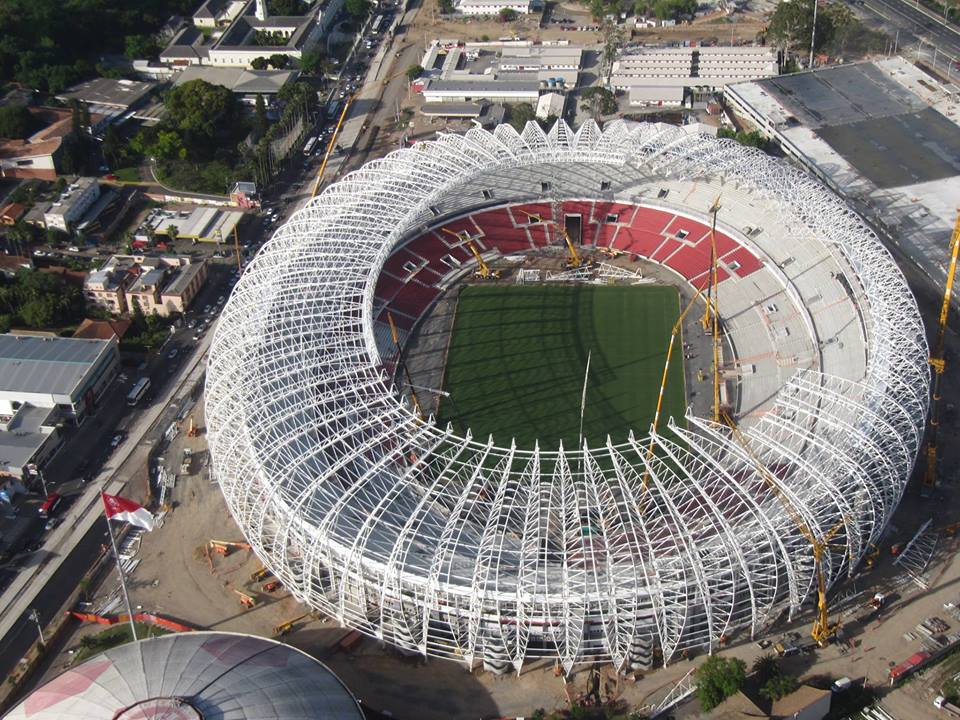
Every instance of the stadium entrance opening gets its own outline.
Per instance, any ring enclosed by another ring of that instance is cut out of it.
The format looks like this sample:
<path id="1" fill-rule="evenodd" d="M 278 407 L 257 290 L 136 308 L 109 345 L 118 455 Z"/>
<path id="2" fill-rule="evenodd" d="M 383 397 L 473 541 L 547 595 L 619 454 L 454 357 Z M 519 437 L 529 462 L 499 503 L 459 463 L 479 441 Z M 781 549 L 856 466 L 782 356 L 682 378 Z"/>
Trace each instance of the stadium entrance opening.
<path id="1" fill-rule="evenodd" d="M 579 214 L 564 214 L 564 227 L 572 242 L 576 245 L 580 245 L 582 238 L 582 216 Z"/>

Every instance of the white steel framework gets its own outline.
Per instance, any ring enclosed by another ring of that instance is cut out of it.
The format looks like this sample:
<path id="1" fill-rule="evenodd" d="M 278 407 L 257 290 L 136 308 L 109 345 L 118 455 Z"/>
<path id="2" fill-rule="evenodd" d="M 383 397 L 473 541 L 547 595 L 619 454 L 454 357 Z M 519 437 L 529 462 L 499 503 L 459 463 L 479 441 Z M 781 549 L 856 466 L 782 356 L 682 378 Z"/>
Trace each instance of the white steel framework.
<path id="1" fill-rule="evenodd" d="M 467 662 L 511 663 L 518 671 L 527 657 L 556 657 L 564 664 L 609 660 L 619 666 L 648 664 L 654 651 L 666 662 L 684 648 L 716 648 L 722 637 L 755 633 L 784 612 L 793 614 L 816 587 L 811 549 L 755 465 L 761 461 L 818 536 L 844 522 L 823 562 L 830 584 L 849 572 L 884 529 L 905 488 L 923 430 L 929 381 L 926 342 L 914 299 L 894 263 L 861 219 L 812 178 L 755 150 L 668 127 L 616 121 L 601 131 L 592 121 L 575 132 L 561 122 L 545 133 L 532 123 L 520 134 L 508 126 L 447 136 L 378 159 L 333 185 L 292 217 L 254 260 L 225 308 L 210 351 L 205 406 L 214 473 L 236 520 L 259 555 L 296 598 L 376 638 L 422 653 Z M 741 425 L 749 452 L 725 428 L 689 411 L 684 424 L 670 422 L 671 434 L 654 436 L 655 453 L 647 454 L 648 432 L 597 447 L 548 449 L 504 446 L 419 419 L 393 386 L 376 344 L 374 295 L 378 274 L 393 249 L 437 221 L 439 213 L 484 203 L 475 186 L 485 176 L 511 177 L 549 167 L 559 182 L 592 168 L 625 175 L 696 183 L 721 178 L 777 222 L 821 241 L 843 266 L 863 329 L 858 377 L 799 368 L 780 388 L 766 413 Z"/>

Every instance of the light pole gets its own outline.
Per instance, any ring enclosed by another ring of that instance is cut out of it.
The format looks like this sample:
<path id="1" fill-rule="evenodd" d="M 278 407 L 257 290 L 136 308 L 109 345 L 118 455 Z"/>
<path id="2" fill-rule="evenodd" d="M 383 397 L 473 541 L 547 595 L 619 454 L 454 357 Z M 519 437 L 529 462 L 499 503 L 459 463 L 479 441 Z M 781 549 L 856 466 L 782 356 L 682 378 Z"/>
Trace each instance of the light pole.
<path id="1" fill-rule="evenodd" d="M 35 622 L 36 624 L 39 637 L 39 641 L 42 647 L 46 645 L 41 622 L 38 610 L 32 608 L 29 612 L 29 618 Z"/>

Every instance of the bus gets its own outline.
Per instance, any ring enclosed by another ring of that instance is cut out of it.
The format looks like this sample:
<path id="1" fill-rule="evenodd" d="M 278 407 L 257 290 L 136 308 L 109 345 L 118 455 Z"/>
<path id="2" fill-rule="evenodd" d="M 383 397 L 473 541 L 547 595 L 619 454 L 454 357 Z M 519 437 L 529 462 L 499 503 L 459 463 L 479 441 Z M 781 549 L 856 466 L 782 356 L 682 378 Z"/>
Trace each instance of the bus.
<path id="1" fill-rule="evenodd" d="M 315 136 L 310 138 L 309 138 L 304 146 L 303 151 L 304 156 L 309 156 L 313 150 L 317 142 L 318 138 Z"/>
<path id="2" fill-rule="evenodd" d="M 384 17 L 383 15 L 378 15 L 374 20 L 371 29 L 371 34 L 375 35 L 379 34 Z"/>
<path id="3" fill-rule="evenodd" d="M 130 391 L 127 397 L 127 402 L 129 406 L 136 406 L 148 391 L 151 385 L 149 377 L 144 377 L 139 379 Z"/>
<path id="4" fill-rule="evenodd" d="M 331 100 L 326 109 L 326 118 L 331 119 L 336 118 L 339 112 L 341 104 L 339 100 Z"/>

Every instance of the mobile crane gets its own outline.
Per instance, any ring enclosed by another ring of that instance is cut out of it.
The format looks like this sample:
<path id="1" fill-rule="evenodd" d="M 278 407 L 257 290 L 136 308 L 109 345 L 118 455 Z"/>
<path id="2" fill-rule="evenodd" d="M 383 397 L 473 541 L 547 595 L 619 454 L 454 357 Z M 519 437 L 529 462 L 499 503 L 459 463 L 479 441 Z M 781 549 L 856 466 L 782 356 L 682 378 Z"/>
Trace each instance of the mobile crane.
<path id="1" fill-rule="evenodd" d="M 522 213 L 535 223 L 548 223 L 554 226 L 564 239 L 568 252 L 568 256 L 565 265 L 565 269 L 577 269 L 583 267 L 591 267 L 595 264 L 587 259 L 581 257 L 562 222 L 555 219 L 551 220 L 547 220 L 538 214 L 528 212 L 521 209 Z M 554 215 L 559 215 L 559 203 L 553 203 L 554 211 Z"/>
<path id="2" fill-rule="evenodd" d="M 945 349 L 945 337 L 952 295 L 952 291 L 960 248 L 960 213 L 959 211 L 950 242 L 950 261 L 947 274 L 936 340 L 929 362 L 934 371 L 934 378 L 930 410 L 929 429 L 925 452 L 926 466 L 920 493 L 922 497 L 930 497 L 936 485 L 938 457 L 937 446 L 939 423 L 939 406 L 941 398 L 941 386 L 942 376 L 946 368 Z"/>
<path id="3" fill-rule="evenodd" d="M 351 94 L 346 100 L 337 123 L 329 141 L 323 160 L 317 174 L 311 193 L 311 197 L 316 197 L 319 191 L 320 185 L 329 159 L 336 145 L 337 140 L 343 124 L 346 118 L 355 95 Z"/>
<path id="4" fill-rule="evenodd" d="M 730 429 L 733 436 L 746 453 L 766 484 L 774 494 L 802 535 L 811 546 L 814 562 L 814 571 L 817 583 L 817 614 L 811 632 L 811 636 L 818 646 L 823 647 L 838 631 L 840 623 L 830 624 L 827 597 L 826 577 L 823 571 L 823 556 L 830 547 L 830 542 L 846 524 L 847 518 L 842 518 L 821 537 L 817 536 L 807 524 L 791 500 L 782 490 L 779 482 L 755 453 L 746 438 L 726 411 L 722 411 L 721 416 L 723 421 Z"/>
<path id="5" fill-rule="evenodd" d="M 499 280 L 502 274 L 498 271 L 491 270 L 480 254 L 473 240 L 465 231 L 455 232 L 446 228 L 441 228 L 444 232 L 466 243 L 477 262 L 478 268 L 473 277 L 479 280 Z"/>

